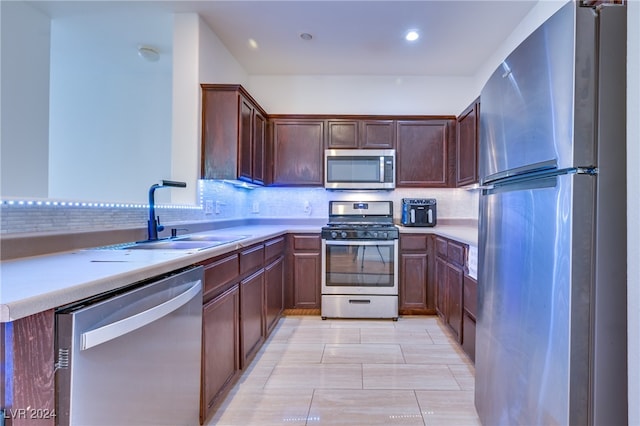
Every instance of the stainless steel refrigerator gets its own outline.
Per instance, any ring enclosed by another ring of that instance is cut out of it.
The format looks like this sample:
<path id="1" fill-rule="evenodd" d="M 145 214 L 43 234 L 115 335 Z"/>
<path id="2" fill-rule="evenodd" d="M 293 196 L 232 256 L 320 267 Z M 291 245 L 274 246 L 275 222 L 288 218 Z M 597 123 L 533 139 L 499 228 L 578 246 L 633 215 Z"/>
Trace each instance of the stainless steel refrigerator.
<path id="1" fill-rule="evenodd" d="M 626 6 L 583 7 L 572 1 L 562 7 L 504 60 L 482 89 L 480 101 L 480 167 L 479 302 L 476 342 L 476 407 L 483 425 L 623 425 L 627 423 L 626 278 L 625 118 L 626 112 Z"/>

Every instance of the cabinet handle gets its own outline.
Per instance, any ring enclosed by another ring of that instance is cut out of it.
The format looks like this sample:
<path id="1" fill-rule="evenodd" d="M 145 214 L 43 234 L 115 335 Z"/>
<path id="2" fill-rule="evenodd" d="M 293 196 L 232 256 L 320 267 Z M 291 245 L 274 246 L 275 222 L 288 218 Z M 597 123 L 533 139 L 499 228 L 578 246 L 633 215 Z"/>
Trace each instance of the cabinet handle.
<path id="1" fill-rule="evenodd" d="M 371 302 L 371 300 L 364 300 L 350 299 L 349 302 L 351 304 L 370 304 Z"/>

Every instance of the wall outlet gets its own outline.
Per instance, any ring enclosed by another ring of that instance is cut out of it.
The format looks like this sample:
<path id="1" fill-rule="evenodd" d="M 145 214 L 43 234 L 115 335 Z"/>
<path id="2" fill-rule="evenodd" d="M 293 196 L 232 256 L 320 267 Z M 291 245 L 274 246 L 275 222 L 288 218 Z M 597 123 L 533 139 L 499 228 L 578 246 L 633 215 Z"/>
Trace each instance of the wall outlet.
<path id="1" fill-rule="evenodd" d="M 213 200 L 209 199 L 208 198 L 205 202 L 204 208 L 205 212 L 206 215 L 210 215 L 213 214 L 214 210 L 214 207 Z"/>
<path id="2" fill-rule="evenodd" d="M 221 207 L 222 203 L 220 201 L 216 200 L 215 205 L 215 214 L 217 215 L 221 214 Z"/>
<path id="3" fill-rule="evenodd" d="M 252 213 L 256 214 L 260 212 L 259 206 L 259 202 L 258 201 L 254 201 L 252 205 Z"/>
<path id="4" fill-rule="evenodd" d="M 303 210 L 307 215 L 310 215 L 311 213 L 311 205 L 309 201 L 305 201 L 304 203 Z"/>

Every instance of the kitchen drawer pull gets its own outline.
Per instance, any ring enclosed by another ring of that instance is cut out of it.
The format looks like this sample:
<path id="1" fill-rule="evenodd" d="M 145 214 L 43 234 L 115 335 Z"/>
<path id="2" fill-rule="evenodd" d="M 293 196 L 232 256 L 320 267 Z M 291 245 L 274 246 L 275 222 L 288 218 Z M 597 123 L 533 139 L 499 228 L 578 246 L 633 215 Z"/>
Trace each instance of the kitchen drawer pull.
<path id="1" fill-rule="evenodd" d="M 349 302 L 351 304 L 370 304 L 371 302 L 371 300 L 364 300 L 350 299 Z"/>
<path id="2" fill-rule="evenodd" d="M 90 331 L 81 334 L 81 350 L 86 350 L 136 330 L 165 316 L 183 306 L 199 293 L 201 288 L 201 281 L 197 280 L 194 285 L 179 295 L 161 304 L 131 316 Z"/>

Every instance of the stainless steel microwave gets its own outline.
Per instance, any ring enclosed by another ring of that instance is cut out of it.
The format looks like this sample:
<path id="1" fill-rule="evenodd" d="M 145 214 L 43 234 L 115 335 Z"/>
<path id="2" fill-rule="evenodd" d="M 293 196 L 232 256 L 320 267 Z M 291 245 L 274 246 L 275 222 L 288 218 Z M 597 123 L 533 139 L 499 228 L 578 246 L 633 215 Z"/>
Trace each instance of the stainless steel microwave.
<path id="1" fill-rule="evenodd" d="M 325 177 L 324 181 L 326 189 L 380 189 L 389 190 L 395 188 L 395 149 L 370 150 L 350 149 L 330 149 L 325 151 Z"/>

